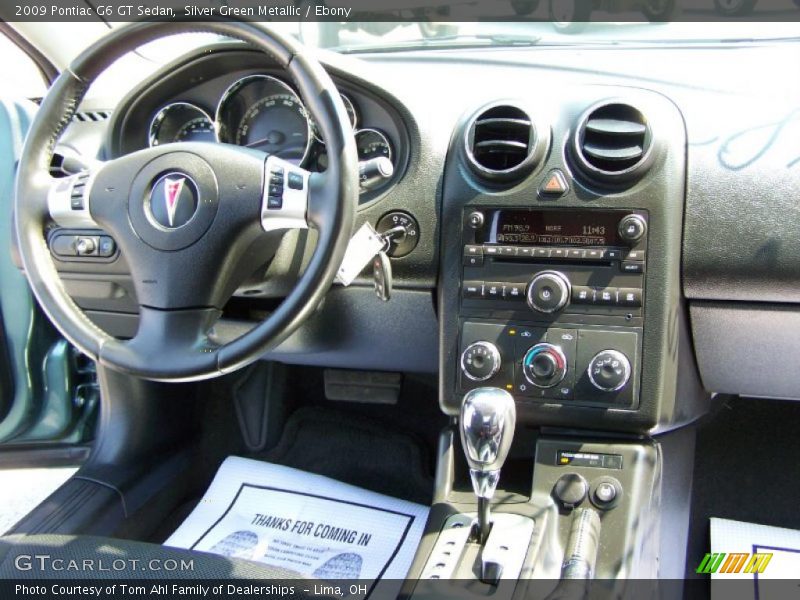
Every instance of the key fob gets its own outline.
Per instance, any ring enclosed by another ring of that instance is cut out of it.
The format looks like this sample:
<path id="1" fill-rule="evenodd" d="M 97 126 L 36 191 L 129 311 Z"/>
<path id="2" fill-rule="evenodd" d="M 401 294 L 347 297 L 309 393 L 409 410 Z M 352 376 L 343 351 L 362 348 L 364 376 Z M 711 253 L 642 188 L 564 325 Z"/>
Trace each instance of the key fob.
<path id="1" fill-rule="evenodd" d="M 385 302 L 389 301 L 391 297 L 392 285 L 392 268 L 390 260 L 386 252 L 381 251 L 374 257 L 372 262 L 373 266 L 374 290 L 379 299 Z"/>

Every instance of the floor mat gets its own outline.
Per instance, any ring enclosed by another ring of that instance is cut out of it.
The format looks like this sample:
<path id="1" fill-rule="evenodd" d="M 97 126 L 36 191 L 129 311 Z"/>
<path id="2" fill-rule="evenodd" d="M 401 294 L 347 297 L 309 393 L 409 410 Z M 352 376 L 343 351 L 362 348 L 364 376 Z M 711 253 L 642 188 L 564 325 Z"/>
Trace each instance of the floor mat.
<path id="1" fill-rule="evenodd" d="M 699 577 L 695 570 L 710 549 L 709 518 L 716 517 L 793 529 L 800 529 L 800 513 L 797 509 L 797 500 L 800 496 L 800 479 L 795 458 L 800 456 L 800 438 L 797 434 L 797 425 L 800 421 L 800 402 L 735 398 L 725 398 L 725 404 L 698 429 L 693 487 L 693 497 L 686 577 Z"/>
<path id="2" fill-rule="evenodd" d="M 260 562 L 270 566 L 294 571 L 304 576 L 322 579 L 399 580 L 405 577 L 413 559 L 426 523 L 428 507 L 371 492 L 327 478 L 283 466 L 230 456 L 224 461 L 201 502 L 165 544 L 171 546 L 208 552 Z"/>
<path id="3" fill-rule="evenodd" d="M 314 407 L 298 409 L 288 420 L 280 442 L 273 450 L 254 458 L 321 475 L 375 492 L 427 505 L 432 501 L 433 479 L 419 443 L 411 436 L 387 429 L 369 419 L 328 409 Z"/>
<path id="4" fill-rule="evenodd" d="M 711 600 L 724 600 L 731 597 L 731 582 L 746 583 L 739 586 L 737 597 L 758 599 L 784 597 L 796 597 L 797 579 L 800 572 L 800 531 L 725 519 L 711 518 L 711 552 L 704 557 L 699 569 L 712 575 Z"/>

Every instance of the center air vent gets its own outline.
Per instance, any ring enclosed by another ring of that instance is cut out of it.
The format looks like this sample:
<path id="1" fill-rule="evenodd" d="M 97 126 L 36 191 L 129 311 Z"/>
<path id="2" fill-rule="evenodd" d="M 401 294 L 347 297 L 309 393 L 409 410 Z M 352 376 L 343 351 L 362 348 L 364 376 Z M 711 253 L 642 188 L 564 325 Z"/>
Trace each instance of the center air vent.
<path id="1" fill-rule="evenodd" d="M 644 115 L 633 106 L 622 103 L 611 103 L 592 109 L 582 122 L 575 135 L 574 151 L 581 170 L 589 177 L 600 182 L 625 182 L 642 175 L 649 165 L 649 151 L 652 140 L 650 128 Z"/>
<path id="2" fill-rule="evenodd" d="M 481 112 L 473 119 L 467 131 L 466 147 L 469 163 L 475 173 L 485 180 L 506 182 L 520 179 L 529 173 L 535 165 L 538 141 L 536 128 L 529 115 L 521 108 L 511 105 L 496 105 Z"/>

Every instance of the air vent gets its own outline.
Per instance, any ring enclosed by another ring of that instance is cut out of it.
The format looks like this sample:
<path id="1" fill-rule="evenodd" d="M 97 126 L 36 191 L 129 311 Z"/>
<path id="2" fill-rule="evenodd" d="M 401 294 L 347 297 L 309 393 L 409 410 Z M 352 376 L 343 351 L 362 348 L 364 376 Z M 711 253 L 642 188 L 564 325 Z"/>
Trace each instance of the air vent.
<path id="1" fill-rule="evenodd" d="M 651 142 L 650 128 L 644 115 L 633 106 L 622 103 L 610 103 L 594 109 L 584 118 L 576 134 L 574 148 L 581 170 L 592 179 L 601 182 L 625 182 L 642 175 L 649 165 L 648 159 Z"/>
<path id="2" fill-rule="evenodd" d="M 74 121 L 81 122 L 97 122 L 106 120 L 110 117 L 111 113 L 110 111 L 82 111 L 76 113 L 73 118 Z"/>
<path id="3" fill-rule="evenodd" d="M 527 113 L 519 107 L 511 105 L 499 105 L 487 109 L 474 118 L 467 132 L 466 148 L 470 165 L 478 175 L 485 179 L 495 181 L 510 181 L 521 178 L 531 170 L 535 163 L 534 154 L 537 144 L 536 129 Z"/>

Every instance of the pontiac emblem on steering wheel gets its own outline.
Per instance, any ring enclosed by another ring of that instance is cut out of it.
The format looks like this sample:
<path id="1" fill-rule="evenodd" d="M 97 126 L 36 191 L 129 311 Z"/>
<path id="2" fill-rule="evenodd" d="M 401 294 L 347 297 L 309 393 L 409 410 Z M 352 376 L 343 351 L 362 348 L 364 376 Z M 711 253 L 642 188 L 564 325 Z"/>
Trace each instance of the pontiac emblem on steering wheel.
<path id="1" fill-rule="evenodd" d="M 155 183 L 151 191 L 146 212 L 156 224 L 163 228 L 172 229 L 180 228 L 190 221 L 198 209 L 198 188 L 192 179 L 180 173 L 169 173 L 159 178 Z"/>

